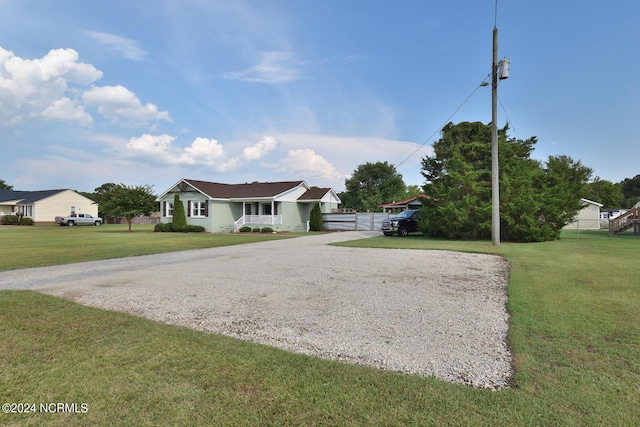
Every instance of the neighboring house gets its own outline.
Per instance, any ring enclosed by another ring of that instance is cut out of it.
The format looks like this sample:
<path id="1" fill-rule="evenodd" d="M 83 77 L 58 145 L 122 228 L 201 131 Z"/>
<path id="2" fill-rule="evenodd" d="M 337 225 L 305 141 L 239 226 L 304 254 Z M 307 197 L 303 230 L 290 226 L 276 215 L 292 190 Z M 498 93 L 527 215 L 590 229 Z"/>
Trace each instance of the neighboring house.
<path id="1" fill-rule="evenodd" d="M 408 199 L 403 201 L 387 203 L 378 205 L 378 207 L 381 207 L 385 213 L 389 212 L 392 213 L 396 213 L 401 212 L 405 210 L 412 209 L 420 209 L 422 205 L 421 199 L 427 199 L 430 197 L 423 194 Z"/>
<path id="2" fill-rule="evenodd" d="M 51 225 L 55 224 L 55 216 L 67 216 L 72 213 L 84 213 L 96 216 L 98 215 L 98 205 L 92 200 L 70 189 L 61 189 L 57 190 L 29 191 L 0 190 L 0 216 L 9 215 L 18 215 L 30 218 L 34 221 L 34 225 Z"/>
<path id="3" fill-rule="evenodd" d="M 183 179 L 156 198 L 160 203 L 162 223 L 172 222 L 174 197 L 177 193 L 185 209 L 188 224 L 203 226 L 207 232 L 235 232 L 245 225 L 254 228 L 270 227 L 275 231 L 307 231 L 311 209 L 318 202 L 323 213 L 336 209 L 341 201 L 334 190 L 330 188 L 311 188 L 303 181 L 273 182 L 258 182 L 242 184 L 225 184 L 187 179 Z"/>
<path id="4" fill-rule="evenodd" d="M 613 209 L 609 208 L 611 209 L 605 209 L 601 210 L 599 216 L 600 216 L 600 220 L 605 221 L 616 218 L 622 214 L 623 214 L 627 211 L 624 209 Z"/>
<path id="5" fill-rule="evenodd" d="M 582 198 L 581 200 L 584 207 L 578 213 L 574 221 L 574 222 L 567 224 L 563 229 L 595 230 L 600 229 L 600 209 L 603 205 L 594 201 Z"/>

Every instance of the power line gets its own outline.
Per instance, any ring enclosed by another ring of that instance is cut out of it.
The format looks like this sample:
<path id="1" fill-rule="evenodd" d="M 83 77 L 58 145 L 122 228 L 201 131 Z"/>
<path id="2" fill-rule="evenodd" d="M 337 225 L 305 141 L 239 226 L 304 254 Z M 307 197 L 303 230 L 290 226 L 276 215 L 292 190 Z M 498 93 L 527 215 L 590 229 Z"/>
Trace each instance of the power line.
<path id="1" fill-rule="evenodd" d="M 487 76 L 472 92 L 458 107 L 435 132 L 424 141 L 421 145 L 402 161 L 396 165 L 396 170 L 404 163 L 416 154 L 420 150 L 439 132 L 450 122 L 453 117 L 473 96 L 479 89 L 481 87 L 487 86 L 488 84 L 487 80 L 489 80 L 491 76 Z"/>
<path id="2" fill-rule="evenodd" d="M 506 110 L 501 101 L 500 97 L 498 95 L 498 101 L 507 119 L 507 124 L 511 125 L 513 124 L 510 119 Z M 518 139 L 521 139 L 518 134 L 514 126 L 512 129 L 514 133 Z"/>

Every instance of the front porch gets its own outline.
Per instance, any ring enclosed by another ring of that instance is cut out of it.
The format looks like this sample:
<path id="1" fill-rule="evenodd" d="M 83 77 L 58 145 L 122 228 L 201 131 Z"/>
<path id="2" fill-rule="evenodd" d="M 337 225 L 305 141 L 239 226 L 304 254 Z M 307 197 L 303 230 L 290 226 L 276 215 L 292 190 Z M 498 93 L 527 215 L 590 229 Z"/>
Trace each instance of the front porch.
<path id="1" fill-rule="evenodd" d="M 278 204 L 273 200 L 242 200 L 242 216 L 234 222 L 233 231 L 234 233 L 244 226 L 261 227 L 279 225 L 283 223 L 282 215 L 278 213 Z"/>
<path id="2" fill-rule="evenodd" d="M 270 226 L 282 224 L 282 215 L 244 215 L 234 222 L 233 231 L 234 233 L 238 231 L 241 227 L 245 226 L 255 226 L 257 227 Z"/>

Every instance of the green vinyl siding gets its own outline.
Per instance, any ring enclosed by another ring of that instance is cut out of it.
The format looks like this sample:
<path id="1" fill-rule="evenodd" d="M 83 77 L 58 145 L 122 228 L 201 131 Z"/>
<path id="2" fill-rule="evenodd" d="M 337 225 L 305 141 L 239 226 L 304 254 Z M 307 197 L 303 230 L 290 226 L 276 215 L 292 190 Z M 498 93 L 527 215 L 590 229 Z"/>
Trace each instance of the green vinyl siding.
<path id="1" fill-rule="evenodd" d="M 300 204 L 293 202 L 281 202 L 278 208 L 278 214 L 282 215 L 283 224 L 279 225 L 280 229 L 284 231 L 292 231 L 301 224 L 307 221 L 304 217 L 300 209 Z"/>
<path id="2" fill-rule="evenodd" d="M 233 225 L 236 219 L 241 217 L 242 204 L 238 205 L 237 203 L 230 203 L 226 201 L 214 201 L 209 201 L 209 214 L 210 232 L 229 232 L 233 231 Z"/>

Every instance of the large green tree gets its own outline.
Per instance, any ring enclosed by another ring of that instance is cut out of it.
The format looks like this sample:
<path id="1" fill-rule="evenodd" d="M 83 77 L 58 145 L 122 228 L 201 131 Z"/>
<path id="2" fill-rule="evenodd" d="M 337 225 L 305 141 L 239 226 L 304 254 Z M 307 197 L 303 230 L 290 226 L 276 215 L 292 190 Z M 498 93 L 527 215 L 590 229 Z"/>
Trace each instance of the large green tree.
<path id="1" fill-rule="evenodd" d="M 122 184 L 109 186 L 100 197 L 100 210 L 104 217 L 126 217 L 129 227 L 129 231 L 131 231 L 132 219 L 138 216 L 147 216 L 158 209 L 158 205 L 156 197 L 153 193 L 153 187 L 149 185 L 129 186 Z"/>
<path id="2" fill-rule="evenodd" d="M 428 235 L 458 239 L 489 239 L 491 235 L 491 126 L 478 122 L 464 122 L 457 124 L 449 123 L 443 129 L 441 137 L 434 145 L 434 155 L 422 159 L 422 174 L 426 180 L 423 191 L 431 197 L 426 202 L 421 217 L 421 229 Z M 498 131 L 500 175 L 501 240 L 525 242 L 551 240 L 559 237 L 561 228 L 571 221 L 581 207 L 581 191 L 592 171 L 566 156 L 550 157 L 545 164 L 529 158 L 537 141 L 535 137 L 522 140 L 507 137 L 508 127 Z"/>
<path id="3" fill-rule="evenodd" d="M 584 206 L 582 199 L 584 195 L 584 188 L 591 176 L 592 170 L 584 165 L 578 160 L 574 160 L 567 155 L 549 156 L 546 163 L 541 165 L 543 172 L 537 186 L 533 188 L 542 204 L 538 216 L 539 223 L 548 231 L 547 236 L 559 237 L 560 230 L 566 225 L 574 220 L 576 215 Z"/>
<path id="4" fill-rule="evenodd" d="M 603 180 L 598 177 L 596 177 L 584 187 L 584 197 L 602 204 L 604 209 L 611 208 L 620 208 L 624 202 L 624 198 L 622 190 L 622 185 L 619 183 L 612 183 L 611 181 Z"/>
<path id="5" fill-rule="evenodd" d="M 350 178 L 345 180 L 345 185 L 346 191 L 340 194 L 343 206 L 361 211 L 375 211 L 379 209 L 377 205 L 395 200 L 401 200 L 407 190 L 402 177 L 397 171 L 395 166 L 385 161 L 372 163 L 368 162 L 364 164 L 359 165 Z"/>
<path id="6" fill-rule="evenodd" d="M 624 199 L 623 208 L 630 208 L 637 203 L 640 199 L 640 174 L 632 178 L 627 178 L 622 181 L 621 184 Z"/>
<path id="7" fill-rule="evenodd" d="M 111 190 L 119 184 L 113 183 L 104 183 L 99 187 L 95 188 L 93 193 L 85 192 L 81 192 L 79 193 L 94 201 L 98 204 L 98 209 L 99 215 L 105 218 L 109 216 L 103 210 L 103 201 L 108 195 Z"/>
<path id="8" fill-rule="evenodd" d="M 10 185 L 5 182 L 4 180 L 0 179 L 0 190 L 13 190 L 13 186 Z"/>

